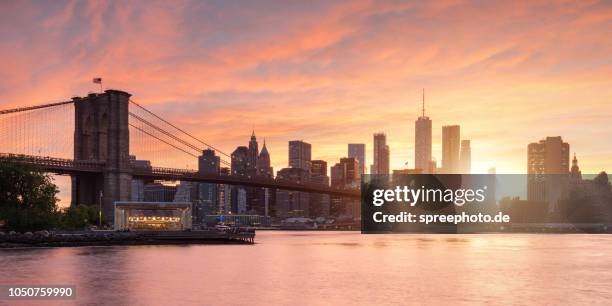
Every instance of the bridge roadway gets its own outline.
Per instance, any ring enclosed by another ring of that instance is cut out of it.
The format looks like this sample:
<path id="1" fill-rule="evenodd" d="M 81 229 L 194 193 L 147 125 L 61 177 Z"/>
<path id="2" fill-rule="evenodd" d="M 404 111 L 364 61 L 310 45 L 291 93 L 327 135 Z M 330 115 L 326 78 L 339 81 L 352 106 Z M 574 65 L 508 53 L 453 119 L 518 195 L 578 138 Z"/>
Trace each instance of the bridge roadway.
<path id="1" fill-rule="evenodd" d="M 138 179 L 161 180 L 174 180 L 221 184 L 237 185 L 253 187 L 273 188 L 287 190 L 326 194 L 354 198 L 360 198 L 360 190 L 335 189 L 330 187 L 316 184 L 297 182 L 281 179 L 273 179 L 262 177 L 258 177 L 231 175 L 221 175 L 200 173 L 196 171 L 187 169 L 177 169 L 157 167 L 132 167 L 132 174 L 133 178 Z M 68 175 L 75 174 L 88 174 L 103 173 L 105 165 L 104 162 L 66 159 L 58 158 L 0 153 L 0 161 L 9 161 L 36 166 L 46 172 Z"/>

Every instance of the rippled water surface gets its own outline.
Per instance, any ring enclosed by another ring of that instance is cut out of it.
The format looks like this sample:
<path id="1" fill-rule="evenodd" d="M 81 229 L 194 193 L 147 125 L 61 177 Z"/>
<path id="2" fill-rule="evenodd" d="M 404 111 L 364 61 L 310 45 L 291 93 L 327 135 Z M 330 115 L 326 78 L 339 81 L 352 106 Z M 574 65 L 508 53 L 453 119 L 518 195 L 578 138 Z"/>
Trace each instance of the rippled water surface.
<path id="1" fill-rule="evenodd" d="M 356 232 L 286 232 L 258 231 L 255 245 L 132 246 L 0 250 L 0 284 L 68 284 L 76 286 L 77 299 L 69 302 L 9 302 L 0 300 L 0 305 L 108 304 L 113 305 L 256 305 L 260 304 L 307 305 L 359 305 L 432 303 L 447 304 L 561 304 L 612 303 L 612 235 L 362 235 Z"/>

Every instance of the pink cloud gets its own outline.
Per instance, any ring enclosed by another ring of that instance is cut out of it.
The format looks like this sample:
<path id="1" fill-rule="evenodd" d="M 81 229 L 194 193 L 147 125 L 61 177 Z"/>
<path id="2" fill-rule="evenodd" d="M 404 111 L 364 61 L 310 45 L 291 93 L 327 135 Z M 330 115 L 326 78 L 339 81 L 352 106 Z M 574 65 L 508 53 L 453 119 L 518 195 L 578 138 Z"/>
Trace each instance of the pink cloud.
<path id="1" fill-rule="evenodd" d="M 612 113 L 608 105 L 612 92 L 612 45 L 609 40 L 612 17 L 612 7 L 604 2 L 487 2 L 480 4 L 458 1 L 396 3 L 363 1 L 337 3 L 319 2 L 305 6 L 302 2 L 278 4 L 256 3 L 243 7 L 221 4 L 186 2 L 123 3 L 75 1 L 48 8 L 36 3 L 1 4 L 0 37 L 1 79 L 0 108 L 62 100 L 97 89 L 90 81 L 93 76 L 104 77 L 105 86 L 124 89 L 134 94 L 135 99 L 228 152 L 245 143 L 252 127 L 268 140 L 275 169 L 286 165 L 287 140 L 302 139 L 313 143 L 315 155 L 335 160 L 346 154 L 346 142 L 365 142 L 371 150 L 371 133 L 386 130 L 391 145 L 393 166 L 397 168 L 413 159 L 413 121 L 418 115 L 421 87 L 427 87 L 428 112 L 434 121 L 435 155 L 439 157 L 440 125 L 461 123 L 463 135 L 472 139 L 479 172 L 498 165 L 498 171 L 523 172 L 526 144 L 551 134 L 561 135 L 592 160 L 584 162 L 587 172 L 612 168 L 609 146 L 606 152 L 596 142 L 611 131 L 604 117 Z M 572 121 L 567 114 L 577 114 Z M 185 160 L 178 154 L 174 160 Z"/>

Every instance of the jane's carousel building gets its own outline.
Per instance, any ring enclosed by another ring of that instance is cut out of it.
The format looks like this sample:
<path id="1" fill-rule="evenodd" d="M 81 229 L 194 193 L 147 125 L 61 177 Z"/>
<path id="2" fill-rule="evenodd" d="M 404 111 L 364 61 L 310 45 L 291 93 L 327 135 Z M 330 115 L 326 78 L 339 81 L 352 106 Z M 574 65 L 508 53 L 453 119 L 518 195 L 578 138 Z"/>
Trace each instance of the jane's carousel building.
<path id="1" fill-rule="evenodd" d="M 192 204 L 188 202 L 115 202 L 115 207 L 114 211 L 115 215 L 114 230 L 133 230 L 138 231 L 147 230 L 170 231 L 180 231 L 192 228 Z"/>

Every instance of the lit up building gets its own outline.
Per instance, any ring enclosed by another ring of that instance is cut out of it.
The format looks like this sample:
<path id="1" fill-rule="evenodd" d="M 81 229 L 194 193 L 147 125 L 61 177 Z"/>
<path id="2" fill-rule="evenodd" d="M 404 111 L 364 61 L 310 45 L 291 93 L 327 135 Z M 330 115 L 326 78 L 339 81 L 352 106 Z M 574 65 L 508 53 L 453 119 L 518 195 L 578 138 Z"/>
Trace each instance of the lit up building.
<path id="1" fill-rule="evenodd" d="M 442 169 L 445 173 L 450 174 L 459 173 L 460 147 L 460 125 L 453 125 L 449 126 L 442 126 Z"/>
<path id="2" fill-rule="evenodd" d="M 373 174 L 382 174 L 384 175 L 389 174 L 390 166 L 390 162 L 389 158 L 390 152 L 389 147 L 386 142 L 386 135 L 383 133 L 375 133 L 373 139 L 373 162 L 370 173 Z"/>
<path id="3" fill-rule="evenodd" d="M 569 153 L 570 148 L 568 143 L 563 142 L 562 137 L 549 137 L 536 143 L 530 143 L 528 146 L 528 184 L 527 195 L 529 201 L 542 201 L 548 203 L 550 212 L 556 211 L 559 198 L 569 175 L 570 170 Z"/>
<path id="4" fill-rule="evenodd" d="M 536 143 L 530 143 L 528 146 L 528 174 L 567 174 L 570 168 L 569 155 L 569 144 L 564 142 L 560 136 L 556 137 L 549 137 Z"/>
<path id="5" fill-rule="evenodd" d="M 115 215 L 114 230 L 163 230 L 174 231 L 191 229 L 192 225 L 192 204 L 188 202 L 115 202 L 115 207 L 114 211 Z"/>
<path id="6" fill-rule="evenodd" d="M 470 140 L 461 140 L 460 159 L 460 166 L 461 174 L 471 174 L 471 151 Z"/>

